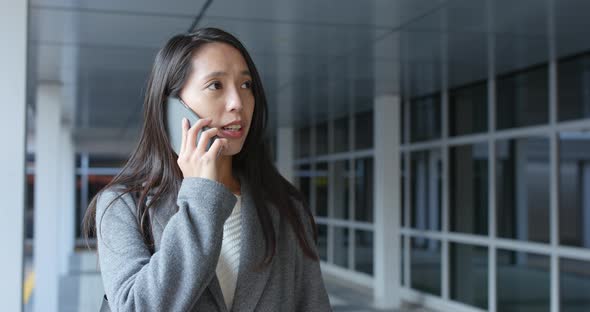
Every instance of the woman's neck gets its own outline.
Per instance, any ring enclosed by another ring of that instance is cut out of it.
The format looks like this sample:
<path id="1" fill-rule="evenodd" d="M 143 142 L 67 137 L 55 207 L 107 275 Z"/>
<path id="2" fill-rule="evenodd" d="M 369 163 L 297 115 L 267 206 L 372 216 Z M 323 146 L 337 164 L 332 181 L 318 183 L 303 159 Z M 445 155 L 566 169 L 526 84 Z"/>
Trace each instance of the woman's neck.
<path id="1" fill-rule="evenodd" d="M 227 156 L 223 155 L 218 161 L 220 161 L 220 165 L 219 172 L 220 174 L 219 179 L 220 183 L 224 184 L 232 193 L 240 195 L 241 193 L 240 191 L 241 187 L 239 179 L 234 176 L 232 168 L 232 155 Z"/>

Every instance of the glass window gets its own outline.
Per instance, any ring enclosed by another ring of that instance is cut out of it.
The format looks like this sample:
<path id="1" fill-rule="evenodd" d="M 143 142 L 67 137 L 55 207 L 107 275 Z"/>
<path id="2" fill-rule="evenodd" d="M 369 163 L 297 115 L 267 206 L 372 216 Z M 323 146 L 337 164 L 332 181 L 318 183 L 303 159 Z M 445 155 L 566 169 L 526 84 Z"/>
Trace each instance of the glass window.
<path id="1" fill-rule="evenodd" d="M 424 230 L 429 230 L 440 231 L 441 227 L 441 202 L 442 194 L 441 190 L 442 184 L 441 178 L 442 174 L 442 169 L 441 154 L 439 150 L 431 150 L 427 151 L 411 152 L 411 181 L 412 185 L 411 192 L 411 216 L 411 227 Z"/>
<path id="2" fill-rule="evenodd" d="M 111 175 L 89 175 L 88 178 L 89 185 L 88 202 L 89 203 L 92 199 L 101 190 L 115 177 Z"/>
<path id="3" fill-rule="evenodd" d="M 34 211 L 35 179 L 35 174 L 26 174 L 26 190 L 25 188 L 26 195 L 25 204 L 26 202 L 25 211 L 25 239 L 34 239 Z"/>
<path id="4" fill-rule="evenodd" d="M 413 142 L 438 139 L 441 135 L 441 111 L 440 94 L 438 93 L 433 95 L 412 99 L 410 105 L 410 116 L 411 120 L 410 124 L 411 128 L 410 134 L 412 143 Z"/>
<path id="5" fill-rule="evenodd" d="M 299 190 L 303 195 L 307 202 L 310 203 L 310 176 L 311 178 L 310 165 L 308 164 L 303 164 L 298 167 L 296 174 L 296 184 Z"/>
<path id="6" fill-rule="evenodd" d="M 496 83 L 497 91 L 497 102 L 496 119 L 498 129 L 503 129 L 543 124 L 548 122 L 548 67 L 545 65 L 528 70 L 501 76 L 499 76 Z"/>
<path id="7" fill-rule="evenodd" d="M 560 243 L 566 245 L 581 247 L 590 248 L 590 132 L 584 131 L 578 132 L 561 132 L 559 135 L 560 145 L 560 190 L 559 225 Z"/>
<path id="8" fill-rule="evenodd" d="M 318 233 L 317 246 L 319 255 L 321 260 L 323 261 L 327 261 L 327 225 L 323 224 L 317 224 Z"/>
<path id="9" fill-rule="evenodd" d="M 404 270 L 405 261 L 404 263 L 405 256 L 404 258 L 405 252 L 405 238 L 402 234 L 402 236 L 400 236 L 400 255 L 399 253 L 400 261 L 400 270 L 399 274 L 402 287 L 403 286 L 405 286 L 405 278 Z"/>
<path id="10" fill-rule="evenodd" d="M 449 93 L 449 132 L 451 136 L 465 135 L 469 134 L 485 132 L 488 130 L 488 116 L 487 93 L 487 83 L 483 82 L 451 90 Z"/>
<path id="11" fill-rule="evenodd" d="M 478 144 L 453 147 L 450 150 L 450 183 L 449 187 L 450 197 L 450 227 L 451 231 L 475 234 L 487 235 L 488 231 L 488 148 L 487 143 L 478 143 Z"/>
<path id="12" fill-rule="evenodd" d="M 78 221 L 76 227 L 76 233 L 78 238 L 83 238 L 81 225 L 88 206 L 93 198 L 97 195 L 99 191 L 103 189 L 115 176 L 109 175 L 89 175 L 88 178 L 88 197 L 87 197 L 83 207 L 80 207 L 78 217 Z M 81 194 L 81 189 L 79 192 L 77 187 L 77 193 L 78 206 L 83 205 L 79 201 Z M 79 175 L 77 178 L 77 184 L 79 183 L 81 188 L 82 180 Z"/>
<path id="13" fill-rule="evenodd" d="M 334 151 L 336 153 L 349 151 L 349 120 L 348 116 L 334 120 Z"/>
<path id="14" fill-rule="evenodd" d="M 373 129 L 374 125 L 373 118 L 373 110 L 369 111 L 356 113 L 354 117 L 355 127 L 355 145 L 355 150 L 369 149 L 373 147 Z"/>
<path id="15" fill-rule="evenodd" d="M 400 195 L 400 219 L 401 217 L 400 223 L 402 227 L 406 227 L 405 220 L 405 191 L 407 180 L 407 175 L 405 165 L 405 153 L 404 155 L 402 152 L 400 161 L 401 165 L 400 173 L 401 184 Z"/>
<path id="16" fill-rule="evenodd" d="M 373 276 L 373 232 L 371 231 L 359 230 L 355 230 L 355 263 L 354 267 L 355 271 L 362 272 Z"/>
<path id="17" fill-rule="evenodd" d="M 400 104 L 400 115 L 399 119 L 401 127 L 400 136 L 400 143 L 403 144 L 407 143 L 406 140 L 406 125 L 405 112 L 407 108 L 406 107 L 406 102 L 404 98 L 402 98 L 402 102 Z"/>
<path id="18" fill-rule="evenodd" d="M 545 138 L 524 138 L 499 141 L 496 146 L 496 173 L 497 231 L 498 237 L 549 243 L 549 204 L 550 200 L 549 193 L 550 183 L 549 174 L 549 140 Z"/>
<path id="19" fill-rule="evenodd" d="M 90 155 L 89 160 L 89 168 L 122 168 L 125 164 L 127 159 L 123 157 L 114 156 L 106 155 Z"/>
<path id="20" fill-rule="evenodd" d="M 355 220 L 358 221 L 373 222 L 373 216 L 373 158 L 365 158 L 363 159 L 357 159 L 354 161 L 355 165 Z"/>
<path id="21" fill-rule="evenodd" d="M 451 299 L 487 310 L 488 306 L 488 252 L 486 247 L 468 245 L 456 243 L 450 243 L 450 295 Z"/>
<path id="22" fill-rule="evenodd" d="M 340 219 L 349 219 L 349 179 L 351 174 L 349 170 L 349 162 L 350 161 L 346 160 L 335 161 L 333 167 L 333 181 L 332 179 L 334 194 L 334 210 L 333 217 Z"/>
<path id="23" fill-rule="evenodd" d="M 82 221 L 87 207 L 83 207 L 87 203 L 82 203 L 82 179 L 81 175 L 76 175 L 75 205 L 76 205 L 76 220 L 79 220 L 76 224 L 76 238 L 80 238 L 83 237 L 82 232 Z"/>
<path id="24" fill-rule="evenodd" d="M 333 263 L 339 266 L 344 268 L 348 268 L 349 264 L 349 253 L 348 255 L 350 245 L 349 240 L 349 229 L 347 228 L 334 226 L 334 231 L 333 242 L 334 250 Z"/>
<path id="25" fill-rule="evenodd" d="M 431 294 L 441 296 L 441 245 L 439 241 L 431 239 L 413 237 L 411 240 L 410 260 L 411 278 L 411 288 Z"/>
<path id="26" fill-rule="evenodd" d="M 328 124 L 329 123 L 326 122 L 319 124 L 316 127 L 316 155 L 320 155 L 327 154 L 328 152 Z"/>
<path id="27" fill-rule="evenodd" d="M 315 207 L 317 216 L 322 217 L 327 217 L 328 207 L 328 167 L 327 163 L 317 163 L 316 168 L 313 180 L 313 184 L 315 188 L 316 192 L 316 196 Z"/>
<path id="28" fill-rule="evenodd" d="M 559 99 L 558 112 L 559 120 L 561 121 L 584 118 L 590 117 L 590 53 L 565 59 L 558 64 L 558 95 Z"/>
<path id="29" fill-rule="evenodd" d="M 295 133 L 296 139 L 295 137 L 296 147 L 296 154 L 298 158 L 310 157 L 310 143 L 311 139 L 310 132 L 310 128 L 308 127 L 304 127 L 302 128 L 298 128 Z"/>
<path id="30" fill-rule="evenodd" d="M 541 255 L 498 249 L 497 254 L 497 311 L 508 312 L 532 311 L 541 312 L 550 310 L 550 287 L 549 264 L 549 257 Z"/>
<path id="31" fill-rule="evenodd" d="M 590 311 L 590 297 L 588 293 L 590 289 L 590 262 L 562 258 L 559 260 L 560 274 L 559 280 L 560 284 L 560 309 L 562 312 L 577 311 Z"/>

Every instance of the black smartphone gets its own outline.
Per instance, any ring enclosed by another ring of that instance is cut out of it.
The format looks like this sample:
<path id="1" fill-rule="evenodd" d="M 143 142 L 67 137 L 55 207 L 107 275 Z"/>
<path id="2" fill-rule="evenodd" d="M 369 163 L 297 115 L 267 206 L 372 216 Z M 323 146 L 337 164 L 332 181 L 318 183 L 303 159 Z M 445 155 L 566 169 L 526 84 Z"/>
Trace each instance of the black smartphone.
<path id="1" fill-rule="evenodd" d="M 189 128 L 197 122 L 200 118 L 190 107 L 179 98 L 170 96 L 167 100 L 166 106 L 167 118 L 167 132 L 173 149 L 179 156 L 182 139 L 182 119 L 186 117 L 189 122 Z M 194 142 L 195 146 L 196 146 L 203 131 L 204 131 L 210 128 L 206 126 L 201 129 L 197 135 L 196 143 Z M 207 145 L 207 150 L 210 148 L 217 136 L 214 136 Z"/>

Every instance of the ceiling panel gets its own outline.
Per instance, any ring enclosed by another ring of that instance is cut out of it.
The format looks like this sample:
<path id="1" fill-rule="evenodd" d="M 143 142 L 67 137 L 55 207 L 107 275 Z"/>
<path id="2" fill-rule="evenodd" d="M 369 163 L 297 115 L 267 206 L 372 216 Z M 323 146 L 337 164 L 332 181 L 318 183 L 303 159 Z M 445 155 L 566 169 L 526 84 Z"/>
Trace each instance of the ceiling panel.
<path id="1" fill-rule="evenodd" d="M 31 9 L 43 9 L 47 10 L 54 9 L 66 9 L 78 11 L 93 11 L 97 12 L 101 11 L 106 14 L 121 13 L 128 13 L 134 15 L 149 15 L 156 16 L 171 15 L 188 17 L 195 16 L 201 9 L 206 1 L 204 0 L 175 0 L 171 1 L 151 0 L 127 0 L 123 1 L 117 0 L 102 0 L 98 1 L 86 0 L 29 0 Z"/>
<path id="2" fill-rule="evenodd" d="M 436 92 L 445 84 L 454 87 L 488 77 L 489 56 L 493 54 L 496 72 L 500 74 L 547 61 L 549 50 L 551 17 L 555 25 L 556 52 L 560 57 L 590 50 L 590 41 L 586 40 L 590 23 L 585 12 L 590 11 L 590 2 L 586 0 L 559 0 L 551 1 L 529 0 L 359 0 L 323 1 L 260 0 L 242 1 L 214 0 L 198 25 L 219 27 L 235 34 L 247 46 L 262 76 L 269 103 L 271 125 L 300 125 L 340 114 L 351 105 L 356 112 L 370 109 L 375 94 L 403 92 L 415 96 Z M 125 0 L 82 1 L 78 0 L 30 0 L 29 75 L 32 85 L 39 81 L 58 81 L 64 84 L 64 98 L 80 129 L 109 129 L 105 133 L 136 133 L 141 119 L 140 111 L 147 77 L 158 49 L 174 34 L 187 31 L 204 4 L 206 0 Z M 34 86 L 29 89 L 28 100 L 34 101 Z M 548 6 L 554 2 L 554 11 Z"/>

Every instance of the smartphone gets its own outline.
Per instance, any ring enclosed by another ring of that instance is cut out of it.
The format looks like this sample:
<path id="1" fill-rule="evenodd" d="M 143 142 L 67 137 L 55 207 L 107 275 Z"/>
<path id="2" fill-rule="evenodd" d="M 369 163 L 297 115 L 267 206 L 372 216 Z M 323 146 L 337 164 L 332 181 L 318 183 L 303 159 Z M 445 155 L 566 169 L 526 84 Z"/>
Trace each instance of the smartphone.
<path id="1" fill-rule="evenodd" d="M 200 118 L 190 107 L 179 98 L 170 96 L 167 100 L 166 106 L 167 118 L 167 132 L 173 149 L 179 156 L 182 139 L 182 119 L 186 117 L 189 122 L 189 128 L 197 122 Z M 206 126 L 201 129 L 197 135 L 196 143 L 194 142 L 195 146 L 196 146 L 203 131 L 204 131 L 210 128 Z M 207 149 L 208 151 L 211 146 L 217 137 L 217 136 L 214 136 L 208 144 Z"/>

